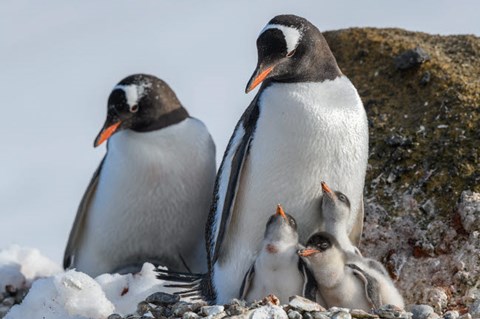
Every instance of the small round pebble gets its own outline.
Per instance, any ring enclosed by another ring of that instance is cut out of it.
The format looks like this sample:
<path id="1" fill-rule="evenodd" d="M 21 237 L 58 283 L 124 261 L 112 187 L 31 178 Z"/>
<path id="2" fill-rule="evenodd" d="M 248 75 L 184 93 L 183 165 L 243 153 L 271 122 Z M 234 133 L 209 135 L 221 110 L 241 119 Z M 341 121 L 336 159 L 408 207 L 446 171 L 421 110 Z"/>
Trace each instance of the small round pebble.
<path id="1" fill-rule="evenodd" d="M 325 309 L 319 305 L 319 304 L 308 299 L 303 297 L 298 296 L 294 296 L 290 298 L 289 305 L 294 308 L 301 311 L 325 311 Z"/>
<path id="2" fill-rule="evenodd" d="M 150 307 L 148 303 L 144 301 L 138 303 L 137 308 L 137 312 L 139 315 L 143 315 L 150 310 Z"/>
<path id="3" fill-rule="evenodd" d="M 311 313 L 314 319 L 329 319 L 330 317 L 323 312 L 318 311 L 315 311 L 311 312 Z"/>
<path id="4" fill-rule="evenodd" d="M 413 305 L 410 310 L 412 314 L 412 319 L 435 319 L 439 317 L 434 311 L 434 310 L 431 306 L 427 305 Z"/>
<path id="5" fill-rule="evenodd" d="M 205 306 L 201 307 L 201 311 L 200 312 L 206 316 L 214 316 L 224 311 L 224 306 L 214 305 L 216 306 Z"/>
<path id="6" fill-rule="evenodd" d="M 289 310 L 288 313 L 288 318 L 291 319 L 302 319 L 302 315 L 297 311 L 293 310 Z"/>
<path id="7" fill-rule="evenodd" d="M 152 308 L 150 311 L 154 317 L 155 318 L 159 318 L 163 317 L 164 311 L 164 307 L 160 306 L 159 306 L 155 308 Z"/>
<path id="8" fill-rule="evenodd" d="M 350 319 L 352 318 L 350 314 L 350 313 L 343 311 L 338 311 L 333 314 L 331 318 L 334 319 Z"/>
<path id="9" fill-rule="evenodd" d="M 313 319 L 313 315 L 309 312 L 305 312 L 303 315 L 303 319 Z"/>
<path id="10" fill-rule="evenodd" d="M 114 314 L 109 315 L 107 319 L 122 319 L 122 316 L 118 314 L 114 313 Z"/>
<path id="11" fill-rule="evenodd" d="M 2 303 L 3 305 L 9 307 L 13 306 L 15 303 L 15 299 L 12 297 L 8 297 L 6 298 L 2 301 Z"/>
<path id="12" fill-rule="evenodd" d="M 178 295 L 170 294 L 162 292 L 156 292 L 146 298 L 146 302 L 151 303 L 157 305 L 163 305 L 163 306 L 167 305 L 171 305 L 176 303 L 180 300 L 180 296 Z"/>
<path id="13" fill-rule="evenodd" d="M 444 319 L 458 319 L 459 317 L 459 312 L 455 310 L 449 310 L 451 311 L 447 311 L 443 316 Z"/>
<path id="14" fill-rule="evenodd" d="M 189 311 L 188 311 L 184 313 L 182 317 L 184 319 L 195 319 L 200 318 L 200 316 L 193 312 Z"/>

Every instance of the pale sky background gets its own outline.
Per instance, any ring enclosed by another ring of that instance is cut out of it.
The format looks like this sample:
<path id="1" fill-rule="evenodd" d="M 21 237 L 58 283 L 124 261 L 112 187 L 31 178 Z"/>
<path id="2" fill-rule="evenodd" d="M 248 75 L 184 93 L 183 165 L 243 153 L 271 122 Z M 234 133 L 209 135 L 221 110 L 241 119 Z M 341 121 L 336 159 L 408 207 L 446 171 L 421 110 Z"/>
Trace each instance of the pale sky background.
<path id="1" fill-rule="evenodd" d="M 112 0 L 106 1 L 88 0 L 66 1 L 0 0 L 0 104 L 1 110 L 0 139 L 0 249 L 14 243 L 37 248 L 57 262 L 61 261 L 66 241 L 81 197 L 105 150 L 103 146 L 94 150 L 93 141 L 104 122 L 108 95 L 115 84 L 129 74 L 142 72 L 154 74 L 168 82 L 189 112 L 206 123 L 217 145 L 217 159 L 220 159 L 237 120 L 255 94 L 244 95 L 244 88 L 256 64 L 256 37 L 265 24 L 276 14 L 291 13 L 306 17 L 322 30 L 367 26 L 382 27 L 399 27 L 411 30 L 443 34 L 480 34 L 480 1 L 411 0 L 393 1 L 346 1 L 292 0 L 208 1 Z"/>

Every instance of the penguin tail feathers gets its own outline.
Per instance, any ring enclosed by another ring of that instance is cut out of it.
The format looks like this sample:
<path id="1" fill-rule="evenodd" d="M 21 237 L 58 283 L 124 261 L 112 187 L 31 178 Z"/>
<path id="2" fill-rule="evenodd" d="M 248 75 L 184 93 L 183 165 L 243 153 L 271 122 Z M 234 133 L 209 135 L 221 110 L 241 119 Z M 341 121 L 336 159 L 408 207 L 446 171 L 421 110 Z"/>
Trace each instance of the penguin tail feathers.
<path id="1" fill-rule="evenodd" d="M 164 280 L 165 282 L 163 287 L 179 289 L 173 293 L 180 296 L 182 300 L 183 299 L 190 301 L 196 301 L 203 300 L 208 302 L 208 299 L 204 293 L 204 287 L 206 276 L 206 274 L 200 274 L 184 272 L 180 272 L 164 269 L 166 268 L 156 268 L 157 275 L 157 279 Z"/>

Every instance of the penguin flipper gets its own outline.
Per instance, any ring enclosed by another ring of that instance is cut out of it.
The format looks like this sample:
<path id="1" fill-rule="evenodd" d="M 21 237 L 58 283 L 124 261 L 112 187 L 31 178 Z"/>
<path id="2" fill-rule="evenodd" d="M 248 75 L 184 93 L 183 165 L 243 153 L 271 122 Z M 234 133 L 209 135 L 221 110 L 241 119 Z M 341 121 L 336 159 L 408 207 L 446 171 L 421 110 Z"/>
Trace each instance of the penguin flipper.
<path id="1" fill-rule="evenodd" d="M 259 110 L 256 102 L 258 98 L 258 94 L 245 112 L 238 123 L 230 140 L 217 176 L 214 191 L 214 197 L 208 220 L 206 233 L 209 270 L 220 256 L 225 234 L 229 226 L 232 219 L 232 213 L 238 188 L 242 175 L 244 165 L 248 157 L 248 152 L 250 144 L 253 138 L 257 120 L 259 115 Z"/>
<path id="2" fill-rule="evenodd" d="M 255 273 L 255 264 L 253 264 L 250 268 L 246 273 L 242 282 L 239 293 L 239 298 L 242 300 L 246 300 L 246 297 L 251 287 L 251 284 L 254 279 Z"/>
<path id="3" fill-rule="evenodd" d="M 354 225 L 349 235 L 349 237 L 351 241 L 354 246 L 359 247 L 360 245 L 361 238 L 363 229 L 364 219 L 364 203 L 363 196 L 362 196 L 359 208 L 356 213 L 356 219 L 354 223 Z"/>
<path id="4" fill-rule="evenodd" d="M 299 258 L 298 265 L 298 267 L 303 276 L 304 280 L 303 290 L 302 293 L 303 297 L 304 297 L 315 302 L 316 302 L 316 300 L 318 289 L 315 278 L 302 258 Z"/>
<path id="5" fill-rule="evenodd" d="M 92 198 L 95 194 L 98 183 L 99 177 L 103 164 L 105 160 L 106 156 L 105 155 L 98 167 L 94 173 L 78 207 L 77 212 L 69 237 L 65 251 L 64 255 L 63 264 L 64 269 L 74 268 L 75 264 L 75 256 L 77 252 L 79 244 L 83 234 L 84 228 Z"/>
<path id="6" fill-rule="evenodd" d="M 355 264 L 347 264 L 353 271 L 354 275 L 362 281 L 364 285 L 365 290 L 366 298 L 372 308 L 378 309 L 382 304 L 380 293 L 380 286 L 377 280 Z"/>

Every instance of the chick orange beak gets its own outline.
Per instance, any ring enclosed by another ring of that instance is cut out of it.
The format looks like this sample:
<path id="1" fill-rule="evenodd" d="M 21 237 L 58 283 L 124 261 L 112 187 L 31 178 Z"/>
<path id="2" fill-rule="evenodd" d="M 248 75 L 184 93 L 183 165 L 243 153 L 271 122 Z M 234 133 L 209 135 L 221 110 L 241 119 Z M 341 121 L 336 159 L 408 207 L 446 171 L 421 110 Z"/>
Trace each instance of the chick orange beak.
<path id="1" fill-rule="evenodd" d="M 266 79 L 266 78 L 272 71 L 274 67 L 270 66 L 263 70 L 261 68 L 257 68 L 256 72 L 252 75 L 252 77 L 249 82 L 248 81 L 247 87 L 245 92 L 248 93 L 251 91 Z"/>
<path id="2" fill-rule="evenodd" d="M 277 217 L 279 215 L 284 218 L 284 219 L 288 221 L 288 219 L 281 205 L 279 204 L 278 203 L 276 213 Z"/>
<path id="3" fill-rule="evenodd" d="M 306 248 L 298 251 L 298 255 L 302 257 L 308 257 L 315 254 L 320 252 L 319 250 L 311 248 Z"/>
<path id="4" fill-rule="evenodd" d="M 335 194 L 334 193 L 324 181 L 322 181 L 321 184 L 322 189 L 324 193 L 326 193 L 329 197 L 333 199 L 335 196 Z"/>
<path id="5" fill-rule="evenodd" d="M 113 135 L 121 123 L 121 121 L 119 121 L 106 127 L 102 129 L 102 130 L 99 134 L 95 140 L 94 145 L 94 147 L 96 147 L 100 145 Z"/>

